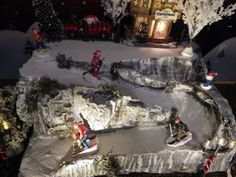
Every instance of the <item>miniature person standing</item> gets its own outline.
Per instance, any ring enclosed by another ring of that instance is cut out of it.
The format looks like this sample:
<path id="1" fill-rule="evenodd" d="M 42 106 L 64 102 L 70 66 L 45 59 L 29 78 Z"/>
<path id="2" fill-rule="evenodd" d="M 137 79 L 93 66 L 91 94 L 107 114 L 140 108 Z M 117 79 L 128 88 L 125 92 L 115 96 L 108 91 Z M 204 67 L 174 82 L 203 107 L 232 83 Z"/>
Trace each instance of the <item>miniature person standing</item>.
<path id="1" fill-rule="evenodd" d="M 91 65 L 93 67 L 89 70 L 84 72 L 83 75 L 88 74 L 86 73 L 91 73 L 95 78 L 100 79 L 99 74 L 100 68 L 102 64 L 103 59 L 102 61 L 101 56 L 101 52 L 100 50 L 96 50 L 93 54 L 93 57 Z"/>
<path id="2" fill-rule="evenodd" d="M 44 43 L 43 35 L 41 33 L 37 28 L 32 28 L 32 34 L 33 38 L 36 42 L 36 46 L 37 50 L 42 50 L 47 51 L 47 49 Z"/>
<path id="3" fill-rule="evenodd" d="M 81 121 L 77 123 L 74 123 L 73 127 L 76 132 L 76 133 L 73 138 L 74 138 L 79 148 L 80 147 L 82 146 L 80 145 L 84 146 L 82 147 L 84 151 L 85 150 L 89 148 L 89 146 L 86 141 L 88 140 L 88 133 L 89 129 L 81 122 L 83 121 Z"/>
<path id="4" fill-rule="evenodd" d="M 206 76 L 203 84 L 201 84 L 201 87 L 206 90 L 207 90 L 211 89 L 212 83 L 212 82 L 214 78 L 215 77 L 219 74 L 218 73 L 213 71 L 209 71 Z"/>
<path id="5" fill-rule="evenodd" d="M 96 50 L 94 53 L 92 61 L 92 75 L 97 78 L 99 77 L 99 72 L 101 65 L 102 60 L 101 59 L 101 52 L 100 50 Z"/>

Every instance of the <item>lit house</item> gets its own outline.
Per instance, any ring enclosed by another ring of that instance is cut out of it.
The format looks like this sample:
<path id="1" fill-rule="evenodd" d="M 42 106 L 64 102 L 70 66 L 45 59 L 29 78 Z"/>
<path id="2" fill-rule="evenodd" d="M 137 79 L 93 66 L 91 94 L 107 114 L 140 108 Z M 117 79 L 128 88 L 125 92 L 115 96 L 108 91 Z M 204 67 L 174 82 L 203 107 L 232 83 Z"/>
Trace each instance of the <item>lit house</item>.
<path id="1" fill-rule="evenodd" d="M 135 18 L 135 26 L 134 24 L 135 35 L 138 35 L 140 26 L 142 24 L 146 24 L 148 28 L 148 32 L 150 41 L 155 42 L 164 42 L 168 41 L 172 25 L 180 16 L 181 12 L 179 10 L 176 5 L 176 0 L 132 0 L 131 3 L 131 13 Z"/>

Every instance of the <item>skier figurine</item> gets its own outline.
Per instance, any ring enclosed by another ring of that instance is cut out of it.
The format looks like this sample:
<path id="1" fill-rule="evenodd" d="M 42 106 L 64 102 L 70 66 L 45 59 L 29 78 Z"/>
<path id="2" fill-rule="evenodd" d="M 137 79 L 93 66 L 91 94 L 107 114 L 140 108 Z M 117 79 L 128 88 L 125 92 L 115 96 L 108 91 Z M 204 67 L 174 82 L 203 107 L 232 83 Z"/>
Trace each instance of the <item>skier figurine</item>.
<path id="1" fill-rule="evenodd" d="M 92 61 L 92 70 L 93 68 L 92 73 L 92 75 L 97 78 L 99 78 L 99 72 L 101 65 L 102 60 L 101 59 L 101 52 L 100 50 L 96 50 L 94 53 Z"/>
<path id="2" fill-rule="evenodd" d="M 101 52 L 100 50 L 96 50 L 93 54 L 93 57 L 91 65 L 92 67 L 91 69 L 83 73 L 83 75 L 88 74 L 86 73 L 91 73 L 95 78 L 100 79 L 99 74 L 100 68 L 102 64 L 103 60 L 102 58 L 101 60 Z"/>
<path id="3" fill-rule="evenodd" d="M 211 70 L 211 71 L 208 72 L 205 78 L 204 83 L 203 83 L 200 85 L 202 89 L 203 88 L 205 90 L 210 90 L 212 86 L 212 82 L 214 78 L 215 77 L 219 74 L 215 72 Z"/>
<path id="4" fill-rule="evenodd" d="M 96 137 L 96 135 L 91 133 L 89 129 L 84 125 L 82 121 L 80 121 L 78 122 L 73 124 L 73 129 L 74 131 L 72 135 L 73 139 L 73 151 L 72 156 L 76 156 L 81 154 L 90 153 L 94 152 L 98 150 L 98 143 Z"/>
<path id="5" fill-rule="evenodd" d="M 36 42 L 36 47 L 37 51 L 43 50 L 45 53 L 47 50 L 47 49 L 44 43 L 44 40 L 43 36 L 40 31 L 36 28 L 32 28 L 32 34 L 33 38 Z"/>
<path id="6" fill-rule="evenodd" d="M 190 133 L 187 125 L 182 122 L 177 113 L 178 113 L 178 109 L 174 107 L 171 110 L 171 114 L 169 120 L 170 136 L 167 140 L 167 145 L 173 147 L 175 147 L 183 145 L 190 141 L 192 138 L 192 133 Z"/>

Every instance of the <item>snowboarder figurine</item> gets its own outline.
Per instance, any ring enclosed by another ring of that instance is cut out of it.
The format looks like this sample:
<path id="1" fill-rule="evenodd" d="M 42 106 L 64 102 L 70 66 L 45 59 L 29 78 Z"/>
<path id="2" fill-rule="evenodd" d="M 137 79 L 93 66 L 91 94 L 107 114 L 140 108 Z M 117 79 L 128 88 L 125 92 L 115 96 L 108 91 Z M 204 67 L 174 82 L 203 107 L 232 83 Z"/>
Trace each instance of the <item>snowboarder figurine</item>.
<path id="1" fill-rule="evenodd" d="M 171 114 L 169 120 L 170 136 L 167 140 L 167 145 L 173 147 L 175 147 L 183 145 L 190 141 L 192 138 L 192 133 L 190 133 L 187 125 L 182 122 L 178 115 L 178 109 L 174 107 L 171 110 Z"/>
<path id="2" fill-rule="evenodd" d="M 44 38 L 41 32 L 36 28 L 32 28 L 32 34 L 33 38 L 36 42 L 36 47 L 37 51 L 43 50 L 45 53 L 47 50 L 47 49 L 44 43 Z"/>
<path id="3" fill-rule="evenodd" d="M 81 121 L 78 122 L 73 124 L 73 131 L 72 135 L 73 139 L 73 151 L 72 156 L 74 156 L 74 157 L 79 155 L 89 153 L 93 153 L 97 151 L 98 149 L 98 142 L 95 134 L 90 131 L 88 127 L 86 127 L 84 123 Z"/>
<path id="4" fill-rule="evenodd" d="M 100 79 L 99 74 L 100 68 L 102 64 L 103 60 L 102 58 L 101 60 L 101 52 L 100 50 L 96 50 L 93 54 L 93 57 L 91 65 L 92 67 L 91 69 L 83 73 L 83 75 L 88 74 L 86 73 L 91 73 L 95 78 Z"/>
<path id="5" fill-rule="evenodd" d="M 212 82 L 214 78 L 215 77 L 219 74 L 218 73 L 211 70 L 211 71 L 208 72 L 205 78 L 204 83 L 201 84 L 201 88 L 203 88 L 205 90 L 210 90 L 212 86 Z"/>

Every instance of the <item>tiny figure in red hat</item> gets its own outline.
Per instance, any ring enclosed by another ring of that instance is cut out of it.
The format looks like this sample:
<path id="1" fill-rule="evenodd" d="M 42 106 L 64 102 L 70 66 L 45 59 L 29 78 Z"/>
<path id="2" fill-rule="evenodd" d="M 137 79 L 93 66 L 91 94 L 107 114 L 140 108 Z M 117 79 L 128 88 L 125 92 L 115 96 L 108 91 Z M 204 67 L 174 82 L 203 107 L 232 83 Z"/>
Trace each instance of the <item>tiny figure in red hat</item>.
<path id="1" fill-rule="evenodd" d="M 219 74 L 218 73 L 213 71 L 209 71 L 206 76 L 204 81 L 205 82 L 201 84 L 201 88 L 203 88 L 205 90 L 210 90 L 212 86 L 212 84 L 214 77 L 215 77 Z"/>
<path id="2" fill-rule="evenodd" d="M 99 73 L 101 65 L 102 65 L 103 59 L 101 59 L 101 52 L 100 50 L 96 50 L 93 54 L 93 57 L 91 65 L 92 67 L 91 69 L 83 73 L 83 75 L 88 74 L 86 73 L 91 73 L 95 78 L 100 79 L 99 74 L 101 73 Z"/>
<path id="3" fill-rule="evenodd" d="M 183 122 L 178 115 L 178 109 L 172 106 L 171 113 L 169 120 L 170 136 L 171 137 L 167 138 L 166 142 L 168 146 L 175 147 L 183 145 L 190 141 L 192 138 L 192 134 L 189 130 L 187 125 L 184 123 Z"/>
<path id="4" fill-rule="evenodd" d="M 44 36 L 42 34 L 39 30 L 39 29 L 36 28 L 32 28 L 32 36 L 36 43 L 36 49 L 39 50 L 37 51 L 42 50 L 46 52 L 47 50 L 47 49 L 44 43 Z"/>

